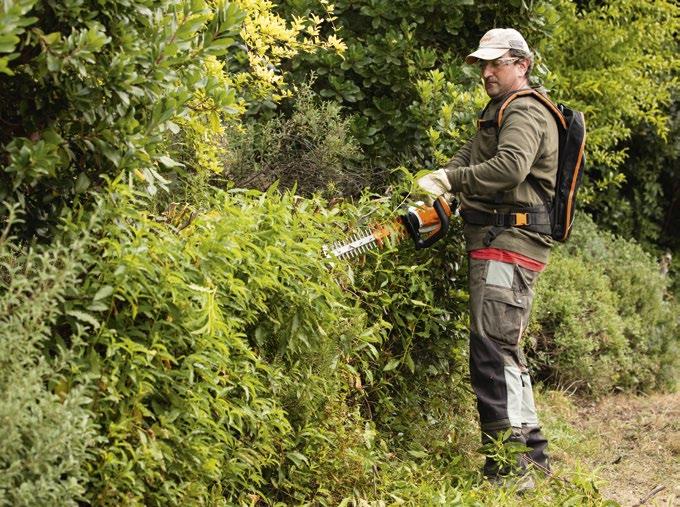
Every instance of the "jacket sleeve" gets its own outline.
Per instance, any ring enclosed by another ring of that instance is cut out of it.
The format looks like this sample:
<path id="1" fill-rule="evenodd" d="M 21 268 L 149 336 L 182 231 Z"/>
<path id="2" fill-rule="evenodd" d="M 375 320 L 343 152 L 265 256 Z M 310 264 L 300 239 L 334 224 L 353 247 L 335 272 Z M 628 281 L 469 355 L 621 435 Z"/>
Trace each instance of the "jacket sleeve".
<path id="1" fill-rule="evenodd" d="M 544 117 L 537 108 L 542 106 L 517 99 L 507 107 L 500 131 L 496 155 L 483 163 L 455 168 L 445 169 L 453 191 L 471 195 L 487 195 L 510 190 L 524 181 L 539 152 L 543 133 L 547 127 Z"/>

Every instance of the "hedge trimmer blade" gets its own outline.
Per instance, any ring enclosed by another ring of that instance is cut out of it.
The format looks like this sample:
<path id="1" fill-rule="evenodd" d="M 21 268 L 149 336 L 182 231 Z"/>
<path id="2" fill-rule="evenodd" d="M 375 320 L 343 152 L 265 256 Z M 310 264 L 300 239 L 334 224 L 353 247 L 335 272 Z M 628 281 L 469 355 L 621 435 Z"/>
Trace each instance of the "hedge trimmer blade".
<path id="1" fill-rule="evenodd" d="M 416 249 L 428 247 L 443 237 L 449 229 L 449 217 L 451 213 L 451 207 L 444 197 L 439 197 L 432 206 L 409 207 L 405 214 L 386 224 L 380 224 L 361 231 L 344 242 L 337 242 L 329 246 L 323 246 L 323 252 L 327 258 L 350 259 L 376 248 L 385 246 L 386 239 L 395 242 L 409 236 L 413 239 Z"/>
<path id="2" fill-rule="evenodd" d="M 324 251 L 327 257 L 333 256 L 342 259 L 349 259 L 357 256 L 370 250 L 377 248 L 380 240 L 376 237 L 375 233 L 370 231 L 366 230 L 349 238 L 349 242 L 337 242 L 329 247 L 324 247 Z"/>

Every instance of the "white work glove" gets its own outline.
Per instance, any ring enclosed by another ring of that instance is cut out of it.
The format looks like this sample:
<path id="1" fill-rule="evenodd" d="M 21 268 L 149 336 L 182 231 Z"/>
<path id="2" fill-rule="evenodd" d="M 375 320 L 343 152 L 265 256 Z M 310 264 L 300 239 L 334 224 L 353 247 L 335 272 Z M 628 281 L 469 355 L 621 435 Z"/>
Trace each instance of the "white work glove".
<path id="1" fill-rule="evenodd" d="M 443 169 L 439 169 L 428 174 L 418 179 L 417 184 L 421 192 L 420 196 L 426 205 L 431 206 L 438 197 L 451 191 L 449 180 L 445 170 Z"/>

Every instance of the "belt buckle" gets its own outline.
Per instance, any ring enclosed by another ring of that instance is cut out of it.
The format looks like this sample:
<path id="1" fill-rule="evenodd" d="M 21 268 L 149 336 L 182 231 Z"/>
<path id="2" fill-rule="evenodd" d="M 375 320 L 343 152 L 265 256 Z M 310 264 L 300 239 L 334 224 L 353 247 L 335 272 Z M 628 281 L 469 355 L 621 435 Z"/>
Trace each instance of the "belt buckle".
<path id="1" fill-rule="evenodd" d="M 512 213 L 513 218 L 514 226 L 524 226 L 529 225 L 529 214 L 527 213 Z"/>

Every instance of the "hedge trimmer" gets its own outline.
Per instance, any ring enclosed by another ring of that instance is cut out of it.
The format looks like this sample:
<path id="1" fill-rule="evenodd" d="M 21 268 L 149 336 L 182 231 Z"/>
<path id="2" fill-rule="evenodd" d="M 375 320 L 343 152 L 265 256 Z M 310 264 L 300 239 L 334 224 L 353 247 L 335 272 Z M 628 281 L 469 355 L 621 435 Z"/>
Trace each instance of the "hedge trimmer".
<path id="1" fill-rule="evenodd" d="M 449 218 L 452 210 L 456 206 L 440 196 L 434 202 L 433 206 L 409 207 L 406 213 L 390 223 L 372 226 L 354 235 L 344 242 L 337 242 L 332 245 L 323 247 L 327 257 L 334 257 L 342 259 L 347 259 L 355 257 L 370 250 L 383 247 L 388 242 L 393 243 L 402 239 L 407 236 L 412 237 L 416 249 L 426 248 L 432 245 L 447 234 L 449 227 Z"/>

